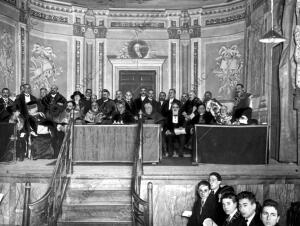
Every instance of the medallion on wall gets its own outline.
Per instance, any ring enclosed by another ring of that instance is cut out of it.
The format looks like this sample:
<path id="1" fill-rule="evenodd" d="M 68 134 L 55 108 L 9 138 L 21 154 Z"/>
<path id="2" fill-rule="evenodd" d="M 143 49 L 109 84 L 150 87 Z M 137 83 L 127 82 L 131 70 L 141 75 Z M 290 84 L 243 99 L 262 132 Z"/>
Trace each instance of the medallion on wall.
<path id="1" fill-rule="evenodd" d="M 129 41 L 128 48 L 128 54 L 130 57 L 131 58 L 137 59 L 140 58 L 144 58 L 148 55 L 149 49 L 149 48 L 146 42 L 141 40 L 134 40 L 130 42 Z"/>

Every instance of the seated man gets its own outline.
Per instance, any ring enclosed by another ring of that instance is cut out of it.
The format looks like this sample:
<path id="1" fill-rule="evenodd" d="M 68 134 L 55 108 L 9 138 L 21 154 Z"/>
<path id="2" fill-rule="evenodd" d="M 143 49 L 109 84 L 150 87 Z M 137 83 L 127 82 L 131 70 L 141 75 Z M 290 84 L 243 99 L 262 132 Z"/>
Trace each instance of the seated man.
<path id="1" fill-rule="evenodd" d="M 164 130 L 165 132 L 164 133 L 166 137 L 166 142 L 167 144 L 168 154 L 171 158 L 172 157 L 174 153 L 174 143 L 176 139 L 179 140 L 179 157 L 183 157 L 183 151 L 185 143 L 186 131 L 186 122 L 184 116 L 179 113 L 179 104 L 178 104 L 174 102 L 172 105 L 171 110 L 172 110 L 167 116 Z"/>
<path id="2" fill-rule="evenodd" d="M 131 124 L 135 122 L 133 115 L 126 109 L 124 101 L 120 101 L 122 102 L 117 102 L 116 107 L 117 105 L 117 112 L 114 113 L 112 118 L 113 124 Z"/>
<path id="3" fill-rule="evenodd" d="M 46 119 L 44 114 L 38 111 L 37 101 L 32 101 L 28 103 L 27 102 L 27 107 L 30 119 L 31 133 L 30 131 L 31 137 L 31 152 L 33 160 L 40 159 L 50 159 L 54 157 L 54 150 L 52 145 L 53 141 L 53 140 L 56 136 L 56 130 L 55 126 L 53 122 Z"/>
<path id="4" fill-rule="evenodd" d="M 224 125 L 230 125 L 231 123 L 232 115 L 231 117 L 228 113 L 228 109 L 227 106 L 223 105 L 220 108 L 219 113 L 215 115 L 215 119 L 217 123 L 217 124 Z"/>
<path id="5" fill-rule="evenodd" d="M 145 109 L 145 113 L 143 115 L 143 121 L 147 124 L 163 124 L 164 120 L 164 117 L 159 113 L 155 111 L 154 110 L 152 104 L 149 102 L 148 102 L 144 104 L 143 108 Z"/>
<path id="6" fill-rule="evenodd" d="M 197 198 L 194 204 L 191 217 L 189 219 L 187 226 L 202 226 L 204 220 L 208 218 L 210 218 L 214 221 L 215 221 L 216 213 L 216 204 L 215 199 L 211 193 L 210 186 L 209 182 L 204 180 L 203 180 L 198 183 L 197 188 Z"/>
<path id="7" fill-rule="evenodd" d="M 97 103 L 98 102 L 94 102 L 92 103 L 91 104 L 91 108 L 86 114 L 84 118 L 84 121 L 88 123 L 93 123 L 97 124 L 96 123 L 100 124 L 103 120 L 103 113 L 100 112 L 99 107 Z"/>
<path id="8" fill-rule="evenodd" d="M 265 200 L 262 207 L 261 218 L 262 221 L 264 226 L 279 226 L 278 224 L 280 217 L 279 210 L 279 206 L 277 202 L 271 199 L 266 199 L 268 200 Z"/>
<path id="9" fill-rule="evenodd" d="M 237 205 L 237 197 L 234 193 L 230 192 L 229 193 L 225 193 L 222 197 L 221 201 L 222 203 L 224 213 L 227 215 L 226 219 L 220 224 L 217 225 L 226 226 L 241 226 L 245 224 L 245 221 L 238 210 Z"/>
<path id="10" fill-rule="evenodd" d="M 213 124 L 215 122 L 214 119 L 214 118 L 210 112 L 206 111 L 205 105 L 201 103 L 198 107 L 196 112 L 195 113 L 195 117 L 191 120 L 191 124 Z"/>
<path id="11" fill-rule="evenodd" d="M 116 106 L 114 101 L 109 98 L 110 94 L 110 93 L 107 89 L 103 89 L 102 92 L 102 98 L 96 102 L 98 103 L 100 112 L 102 112 L 104 117 L 102 118 L 105 120 L 111 120 L 112 116 L 112 115 L 116 110 Z"/>
<path id="12" fill-rule="evenodd" d="M 255 195 L 251 192 L 247 191 L 243 191 L 238 194 L 239 211 L 245 220 L 247 226 L 263 226 L 262 222 L 260 219 L 259 213 L 256 213 L 257 204 L 256 201 Z"/>

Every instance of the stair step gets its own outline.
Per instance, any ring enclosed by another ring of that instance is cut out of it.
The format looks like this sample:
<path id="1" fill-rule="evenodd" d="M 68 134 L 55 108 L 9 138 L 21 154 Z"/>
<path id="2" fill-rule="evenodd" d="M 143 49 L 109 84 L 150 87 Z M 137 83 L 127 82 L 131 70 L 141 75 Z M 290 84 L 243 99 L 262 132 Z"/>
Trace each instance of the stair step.
<path id="1" fill-rule="evenodd" d="M 73 179 L 72 177 L 70 184 L 69 183 L 69 188 L 73 190 L 122 190 L 129 189 L 131 186 L 131 178 L 108 178 L 92 179 L 86 178 L 88 179 L 79 178 L 81 179 Z"/>
<path id="2" fill-rule="evenodd" d="M 110 219 L 102 218 L 83 218 L 79 220 L 66 221 L 66 220 L 59 219 L 58 223 L 57 221 L 57 226 L 81 226 L 79 225 L 86 226 L 132 226 L 132 221 L 130 220 L 125 220 L 111 221 Z"/>
<path id="3" fill-rule="evenodd" d="M 70 221 L 71 220 L 79 220 L 87 218 L 102 218 L 109 219 L 112 221 L 130 221 L 131 219 L 131 204 L 127 202 L 109 202 L 107 203 L 103 202 L 101 203 L 79 204 L 68 204 L 63 205 L 62 212 L 62 219 Z"/>
<path id="4" fill-rule="evenodd" d="M 95 202 L 114 202 L 127 201 L 129 204 L 131 200 L 131 191 L 130 189 L 118 190 L 93 190 L 89 189 L 91 190 L 68 190 L 66 196 L 66 204 L 78 204 L 83 203 L 85 204 Z"/>

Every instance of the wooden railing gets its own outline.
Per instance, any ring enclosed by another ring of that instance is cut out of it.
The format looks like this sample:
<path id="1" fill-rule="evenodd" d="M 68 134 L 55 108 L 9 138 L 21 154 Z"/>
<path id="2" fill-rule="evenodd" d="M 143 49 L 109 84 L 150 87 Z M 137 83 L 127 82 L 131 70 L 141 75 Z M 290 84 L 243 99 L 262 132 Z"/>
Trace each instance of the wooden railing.
<path id="1" fill-rule="evenodd" d="M 140 115 L 138 126 L 138 131 L 137 135 L 138 135 L 136 148 L 134 152 L 133 173 L 131 185 L 132 203 L 132 207 L 133 225 L 136 226 L 140 225 L 145 226 L 153 226 L 153 195 L 152 197 L 153 191 L 153 187 L 151 182 L 148 183 L 147 188 L 147 201 L 143 200 L 140 196 L 140 192 L 141 180 L 143 173 L 143 127 L 142 116 Z"/>
<path id="2" fill-rule="evenodd" d="M 70 179 L 69 175 L 72 169 L 72 155 L 73 133 L 74 124 L 73 124 L 72 119 L 70 123 L 67 127 L 62 145 L 60 151 L 58 158 L 57 157 L 55 168 L 53 172 L 49 187 L 46 193 L 38 200 L 34 202 L 28 204 L 24 203 L 23 226 L 39 226 L 43 225 L 54 226 L 57 224 L 57 220 L 61 212 L 61 208 L 65 193 L 67 187 Z M 26 195 L 30 196 L 30 183 L 26 183 L 26 187 L 29 192 L 25 192 L 25 201 L 30 199 Z M 29 208 L 29 212 L 27 208 Z"/>

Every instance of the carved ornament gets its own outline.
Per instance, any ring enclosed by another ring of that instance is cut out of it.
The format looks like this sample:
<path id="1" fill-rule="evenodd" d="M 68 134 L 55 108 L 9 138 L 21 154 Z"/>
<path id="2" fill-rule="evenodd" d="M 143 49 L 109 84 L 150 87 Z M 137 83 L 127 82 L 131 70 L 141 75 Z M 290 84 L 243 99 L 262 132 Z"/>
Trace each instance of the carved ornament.
<path id="1" fill-rule="evenodd" d="M 31 9 L 30 10 L 30 16 L 43 20 L 50 22 L 60 23 L 64 24 L 68 24 L 68 17 L 59 16 L 48 14 L 42 13 L 42 12 Z"/>
<path id="2" fill-rule="evenodd" d="M 297 65 L 296 78 L 296 84 L 299 89 L 300 87 L 300 25 L 297 25 L 295 30 L 295 34 L 294 32 L 296 46 L 295 51 L 295 60 Z"/>
<path id="3" fill-rule="evenodd" d="M 132 28 L 149 29 L 147 28 L 154 29 L 161 29 L 165 27 L 165 23 L 163 22 L 111 22 L 110 27 L 117 28 Z"/>
<path id="4" fill-rule="evenodd" d="M 91 26 L 78 24 L 74 24 L 73 27 L 73 34 L 76 36 L 80 36 L 84 37 L 85 35 L 85 34 L 89 28 L 92 29 L 93 32 L 95 36 L 95 38 L 106 38 L 107 30 L 108 29 L 102 26 L 101 27 L 97 26 Z"/>
<path id="5" fill-rule="evenodd" d="M 221 18 L 214 18 L 206 20 L 205 23 L 208 26 L 213 25 L 217 25 L 233 23 L 237 21 L 244 20 L 245 18 L 245 12 L 242 12 L 242 13 Z"/>

